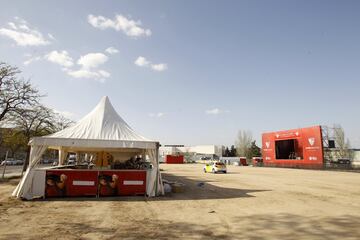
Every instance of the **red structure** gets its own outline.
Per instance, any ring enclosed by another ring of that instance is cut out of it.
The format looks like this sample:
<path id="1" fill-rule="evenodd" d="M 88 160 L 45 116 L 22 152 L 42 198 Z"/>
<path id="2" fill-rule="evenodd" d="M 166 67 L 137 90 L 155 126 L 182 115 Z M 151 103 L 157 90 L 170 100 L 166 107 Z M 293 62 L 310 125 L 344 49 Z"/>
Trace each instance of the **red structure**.
<path id="1" fill-rule="evenodd" d="M 321 168 L 324 166 L 323 147 L 321 126 L 315 126 L 313 127 L 303 128 L 290 130 L 266 133 L 262 134 L 262 150 L 264 167 L 265 166 L 294 167 L 305 168 Z"/>
<path id="2" fill-rule="evenodd" d="M 246 157 L 240 157 L 240 166 L 248 166 Z"/>
<path id="3" fill-rule="evenodd" d="M 182 155 L 166 155 L 165 158 L 165 162 L 168 164 L 183 164 L 184 162 L 184 156 Z"/>

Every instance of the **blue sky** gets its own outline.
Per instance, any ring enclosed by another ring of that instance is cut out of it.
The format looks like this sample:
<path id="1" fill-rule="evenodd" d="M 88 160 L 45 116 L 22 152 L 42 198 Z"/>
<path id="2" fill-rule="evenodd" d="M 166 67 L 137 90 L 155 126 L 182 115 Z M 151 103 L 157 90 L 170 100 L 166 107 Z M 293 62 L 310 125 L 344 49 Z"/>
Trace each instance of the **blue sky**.
<path id="1" fill-rule="evenodd" d="M 355 1 L 196 1 L 17 1 L 2 1 L 0 12 L 0 60 L 18 66 L 23 72 L 22 76 L 31 80 L 47 97 L 43 99 L 43 103 L 75 119 L 79 119 L 92 109 L 103 95 L 108 95 L 116 110 L 133 128 L 146 137 L 160 140 L 162 144 L 234 144 L 238 129 L 250 130 L 259 145 L 262 132 L 317 125 L 330 125 L 337 123 L 343 126 L 353 146 L 360 147 L 360 114 L 358 110 L 360 83 L 360 3 Z"/>

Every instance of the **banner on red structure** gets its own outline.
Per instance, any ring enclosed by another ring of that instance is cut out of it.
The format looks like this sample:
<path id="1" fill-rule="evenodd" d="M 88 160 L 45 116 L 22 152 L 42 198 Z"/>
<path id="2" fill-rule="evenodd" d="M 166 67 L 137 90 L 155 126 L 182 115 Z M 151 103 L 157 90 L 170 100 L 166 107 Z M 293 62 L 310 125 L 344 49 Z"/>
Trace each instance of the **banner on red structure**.
<path id="1" fill-rule="evenodd" d="M 91 171 L 69 170 L 47 170 L 46 174 L 45 197 L 61 197 L 68 196 L 72 197 L 79 196 L 97 196 L 97 184 L 98 186 L 97 178 L 98 174 L 97 171 Z"/>
<path id="2" fill-rule="evenodd" d="M 117 170 L 101 170 L 97 171 L 91 170 L 59 170 L 47 170 L 46 172 L 45 197 L 70 197 L 93 196 L 98 196 L 102 197 L 109 196 L 142 195 L 146 193 L 146 170 L 127 170 L 121 171 Z"/>
<path id="3" fill-rule="evenodd" d="M 262 147 L 263 161 L 265 166 L 273 166 L 296 167 L 310 167 L 319 168 L 323 166 L 323 151 L 321 127 L 319 125 L 314 127 L 304 128 L 282 131 L 267 133 L 262 134 Z"/>
<path id="4" fill-rule="evenodd" d="M 146 171 L 99 171 L 99 196 L 116 196 L 137 195 L 144 195 L 146 192 Z"/>

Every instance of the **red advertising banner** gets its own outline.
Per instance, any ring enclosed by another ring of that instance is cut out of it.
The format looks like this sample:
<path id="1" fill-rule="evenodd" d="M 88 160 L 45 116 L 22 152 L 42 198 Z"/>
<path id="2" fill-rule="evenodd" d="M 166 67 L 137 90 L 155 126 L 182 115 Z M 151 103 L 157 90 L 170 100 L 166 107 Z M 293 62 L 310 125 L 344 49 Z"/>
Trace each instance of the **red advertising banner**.
<path id="1" fill-rule="evenodd" d="M 142 195 L 146 194 L 146 170 L 98 170 L 100 171 L 92 170 L 61 170 L 55 169 L 53 170 L 47 170 L 46 173 L 45 197 L 70 197 L 93 196 L 98 196 L 102 197 L 109 196 L 119 196 Z"/>
<path id="2" fill-rule="evenodd" d="M 135 170 L 113 171 L 108 171 L 99 171 L 99 196 L 119 196 L 140 195 L 144 195 L 146 192 L 146 170 Z M 104 181 L 105 178 L 108 181 Z"/>
<path id="3" fill-rule="evenodd" d="M 97 183 L 98 171 L 70 170 L 47 170 L 46 173 L 45 197 L 69 197 L 92 196 L 97 196 Z"/>
<path id="4" fill-rule="evenodd" d="M 312 168 L 319 168 L 323 167 L 323 151 L 321 127 L 319 125 L 314 127 L 304 128 L 282 131 L 267 133 L 262 134 L 262 150 L 264 166 L 278 166 L 289 167 Z"/>

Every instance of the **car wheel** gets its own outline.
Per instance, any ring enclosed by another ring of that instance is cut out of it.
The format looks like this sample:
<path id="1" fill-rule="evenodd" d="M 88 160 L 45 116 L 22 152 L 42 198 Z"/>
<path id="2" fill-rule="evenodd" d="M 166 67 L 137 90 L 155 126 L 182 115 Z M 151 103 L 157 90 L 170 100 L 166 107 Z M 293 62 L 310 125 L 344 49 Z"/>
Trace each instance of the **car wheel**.
<path id="1" fill-rule="evenodd" d="M 222 172 L 226 174 L 227 172 L 228 171 L 224 171 Z"/>

